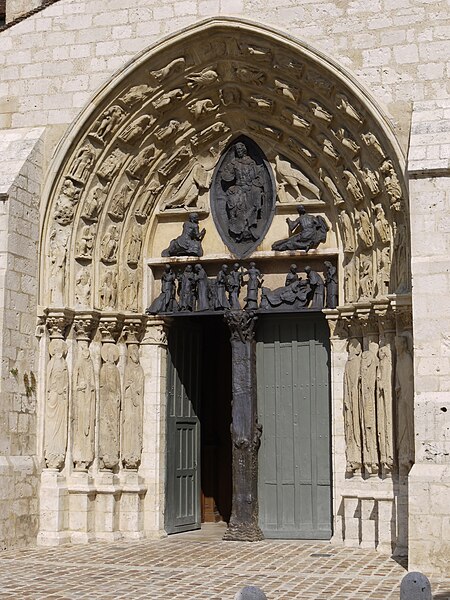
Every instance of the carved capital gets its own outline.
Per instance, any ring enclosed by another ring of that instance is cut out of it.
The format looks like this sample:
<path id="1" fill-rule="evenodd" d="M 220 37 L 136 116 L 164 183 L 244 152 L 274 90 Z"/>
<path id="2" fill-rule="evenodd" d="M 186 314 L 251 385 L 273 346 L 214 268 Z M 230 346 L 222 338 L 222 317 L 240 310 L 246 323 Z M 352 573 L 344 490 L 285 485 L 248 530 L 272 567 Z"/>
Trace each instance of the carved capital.
<path id="1" fill-rule="evenodd" d="M 162 319 L 157 317 L 149 317 L 146 323 L 145 335 L 141 343 L 143 345 L 152 345 L 167 346 L 168 340 L 167 341 L 168 330 L 171 320 L 167 318 Z"/>
<path id="2" fill-rule="evenodd" d="M 110 342 L 115 343 L 119 336 L 122 328 L 123 320 L 123 315 L 119 314 L 102 314 L 99 322 L 98 329 L 101 335 L 101 341 L 104 343 Z"/>
<path id="3" fill-rule="evenodd" d="M 224 316 L 225 321 L 230 329 L 232 341 L 240 341 L 244 343 L 254 340 L 254 330 L 257 319 L 257 317 L 254 311 L 236 310 L 226 310 Z"/>
<path id="4" fill-rule="evenodd" d="M 347 337 L 348 327 L 348 323 L 345 318 L 340 318 L 339 311 L 335 309 L 323 309 L 330 331 L 330 339 L 339 339 L 343 337 Z"/>
<path id="5" fill-rule="evenodd" d="M 73 319 L 74 311 L 69 309 L 57 309 L 59 310 L 46 309 L 46 326 L 49 332 L 50 339 L 57 339 L 55 338 L 63 339 L 66 337 L 67 331 Z"/>
<path id="6" fill-rule="evenodd" d="M 86 341 L 90 341 L 94 335 L 99 319 L 100 314 L 96 311 L 82 311 L 76 313 L 74 317 L 73 324 L 76 339 L 79 341 L 85 340 Z"/>
<path id="7" fill-rule="evenodd" d="M 363 314 L 358 314 L 358 320 L 362 330 L 363 336 L 371 336 L 378 335 L 379 330 L 378 325 L 378 320 L 376 316 L 372 313 L 367 313 Z"/>
<path id="8" fill-rule="evenodd" d="M 122 333 L 124 340 L 127 344 L 136 344 L 140 342 L 145 328 L 146 316 L 135 316 L 125 316 L 124 320 L 124 324 Z"/>

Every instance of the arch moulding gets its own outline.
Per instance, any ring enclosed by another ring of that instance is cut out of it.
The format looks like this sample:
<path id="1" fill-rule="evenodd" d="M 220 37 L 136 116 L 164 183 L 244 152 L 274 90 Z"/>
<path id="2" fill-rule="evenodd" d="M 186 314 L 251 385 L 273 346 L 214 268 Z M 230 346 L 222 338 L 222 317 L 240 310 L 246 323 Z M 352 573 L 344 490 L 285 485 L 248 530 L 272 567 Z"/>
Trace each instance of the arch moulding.
<path id="1" fill-rule="evenodd" d="M 395 446 L 393 403 L 394 336 L 406 334 L 410 346 L 410 286 L 408 209 L 403 156 L 389 120 L 363 87 L 337 64 L 309 46 L 266 27 L 232 19 L 211 19 L 179 32 L 141 53 L 100 90 L 72 125 L 58 147 L 44 187 L 39 295 L 42 309 L 41 372 L 47 372 L 46 384 L 41 385 L 41 452 L 45 462 L 41 495 L 57 490 L 53 516 L 65 510 L 85 520 L 78 530 L 42 514 L 40 539 L 43 544 L 95 537 L 137 536 L 163 531 L 164 433 L 165 322 L 144 316 L 145 308 L 159 291 L 156 282 L 162 271 L 161 251 L 177 236 L 189 212 L 197 212 L 206 230 L 203 260 L 213 275 L 218 263 L 234 259 L 217 232 L 210 211 L 209 192 L 213 171 L 228 143 L 244 134 L 259 145 L 274 170 L 277 191 L 275 216 L 269 230 L 251 258 L 260 262 L 275 287 L 292 258 L 305 265 L 304 252 L 272 252 L 271 244 L 285 235 L 285 216 L 294 216 L 300 201 L 310 213 L 321 214 L 330 227 L 326 242 L 308 254 L 308 262 L 320 272 L 325 258 L 333 262 L 339 274 L 339 307 L 326 311 L 332 336 L 333 442 L 349 435 L 342 417 L 344 369 L 348 337 L 364 356 L 386 349 L 390 389 L 388 393 L 387 442 L 375 441 L 374 452 L 365 455 L 360 439 L 359 460 L 334 452 L 335 531 L 339 530 L 339 502 L 361 497 L 360 488 L 373 500 L 380 475 L 391 477 L 397 468 L 399 451 Z M 63 408 L 57 416 L 52 410 L 54 384 L 69 377 L 72 383 L 56 402 Z M 131 442 L 124 418 L 132 420 L 138 433 Z M 393 502 L 395 486 L 392 478 L 387 499 Z M 129 403 L 131 393 L 140 400 L 137 407 Z"/>

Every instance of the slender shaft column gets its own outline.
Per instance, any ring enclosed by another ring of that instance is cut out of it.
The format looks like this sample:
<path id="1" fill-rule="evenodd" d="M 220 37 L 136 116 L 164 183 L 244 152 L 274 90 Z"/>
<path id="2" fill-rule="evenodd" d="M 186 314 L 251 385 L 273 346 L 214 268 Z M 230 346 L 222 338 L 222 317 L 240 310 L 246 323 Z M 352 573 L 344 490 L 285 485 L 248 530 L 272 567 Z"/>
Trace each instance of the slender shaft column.
<path id="1" fill-rule="evenodd" d="M 254 338 L 254 328 L 257 317 L 250 311 L 229 311 L 224 315 L 231 332 L 232 360 L 232 423 L 231 427 L 232 445 L 232 471 L 233 483 L 231 520 L 223 539 L 233 541 L 258 541 L 264 538 L 258 524 L 258 511 L 257 480 L 258 470 L 257 455 L 260 443 L 261 429 L 257 422 L 256 397 L 256 346 Z"/>

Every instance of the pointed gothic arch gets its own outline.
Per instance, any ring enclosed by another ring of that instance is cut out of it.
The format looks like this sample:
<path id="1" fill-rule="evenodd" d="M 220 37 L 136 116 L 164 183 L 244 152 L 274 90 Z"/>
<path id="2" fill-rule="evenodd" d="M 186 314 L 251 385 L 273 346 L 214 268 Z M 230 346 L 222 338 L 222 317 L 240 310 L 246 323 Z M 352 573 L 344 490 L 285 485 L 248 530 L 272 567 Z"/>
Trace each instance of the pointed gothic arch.
<path id="1" fill-rule="evenodd" d="M 410 289 L 409 220 L 403 156 L 388 118 L 358 82 L 330 59 L 306 45 L 267 28 L 233 19 L 211 19 L 173 35 L 140 54 L 106 84 L 73 124 L 57 150 L 43 194 L 45 206 L 41 244 L 40 297 L 50 338 L 75 338 L 74 373 L 80 368 L 76 358 L 90 341 L 100 374 L 106 363 L 114 380 L 117 358 L 111 347 L 120 339 L 129 346 L 141 342 L 145 321 L 144 310 L 154 292 L 147 270 L 148 261 L 161 262 L 161 252 L 178 232 L 189 211 L 199 212 L 208 233 L 207 252 L 217 260 L 232 259 L 215 228 L 209 205 L 209 187 L 212 173 L 224 148 L 239 134 L 256 140 L 273 166 L 279 190 L 275 220 L 254 256 L 276 259 L 270 245 L 278 239 L 285 216 L 294 213 L 299 200 L 312 212 L 321 213 L 331 226 L 327 242 L 311 255 L 333 256 L 339 271 L 339 308 L 328 314 L 332 336 L 344 343 L 347 337 L 365 339 L 380 335 L 384 345 L 393 346 L 392 331 L 402 332 L 410 326 L 408 293 Z M 140 459 L 119 456 L 105 462 L 105 451 L 98 448 L 98 439 L 83 463 L 120 464 L 133 470 Z M 165 342 L 163 322 L 157 322 L 146 342 L 161 347 Z M 62 444 L 69 444 L 68 459 L 57 460 L 59 471 L 74 468 L 70 433 Z M 400 294 L 406 307 L 400 323 L 398 309 Z M 44 364 L 48 357 L 48 346 L 43 344 Z M 340 390 L 335 396 L 337 404 L 342 401 Z M 342 370 L 333 374 L 343 380 Z"/>

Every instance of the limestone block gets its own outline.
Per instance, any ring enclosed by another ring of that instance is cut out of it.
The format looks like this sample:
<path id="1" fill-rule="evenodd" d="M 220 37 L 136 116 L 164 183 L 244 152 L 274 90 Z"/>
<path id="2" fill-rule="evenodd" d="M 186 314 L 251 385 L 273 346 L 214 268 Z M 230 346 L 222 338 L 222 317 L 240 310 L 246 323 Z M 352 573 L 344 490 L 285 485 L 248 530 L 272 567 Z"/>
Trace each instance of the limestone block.
<path id="1" fill-rule="evenodd" d="M 112 473 L 104 472 L 100 472 L 96 479 L 96 484 L 97 494 L 95 500 L 95 522 L 96 538 L 101 540 L 114 541 L 121 539 L 122 535 L 120 532 L 120 523 L 119 519 L 120 515 L 120 500 L 122 489 L 118 484 L 118 478 Z"/>
<path id="2" fill-rule="evenodd" d="M 70 541 L 68 529 L 68 513 L 69 509 L 68 502 L 68 491 L 65 477 L 55 470 L 49 469 L 45 469 L 42 473 L 41 477 L 40 498 L 40 519 L 39 524 L 40 528 L 37 540 L 38 544 L 46 546 L 61 545 Z"/>

